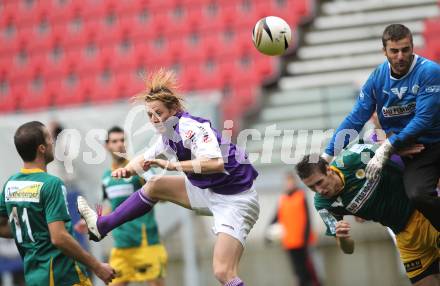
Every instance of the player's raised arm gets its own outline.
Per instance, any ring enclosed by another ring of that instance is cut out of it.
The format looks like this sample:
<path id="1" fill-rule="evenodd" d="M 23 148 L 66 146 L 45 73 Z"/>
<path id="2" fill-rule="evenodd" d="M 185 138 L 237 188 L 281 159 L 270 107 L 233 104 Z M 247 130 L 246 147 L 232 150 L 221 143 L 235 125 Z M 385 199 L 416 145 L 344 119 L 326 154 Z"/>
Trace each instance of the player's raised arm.
<path id="1" fill-rule="evenodd" d="M 355 138 L 355 137 L 348 135 L 356 131 L 356 136 L 361 130 L 365 124 L 371 117 L 375 110 L 376 102 L 374 95 L 374 80 L 376 76 L 376 70 L 370 76 L 366 83 L 363 85 L 356 103 L 351 112 L 346 117 L 338 127 L 325 150 L 323 156 L 328 163 L 335 156 Z"/>
<path id="2" fill-rule="evenodd" d="M 202 157 L 191 160 L 177 162 L 173 162 L 161 159 L 154 159 L 145 161 L 145 166 L 158 167 L 168 170 L 173 171 L 181 171 L 187 173 L 211 174 L 216 173 L 220 173 L 224 172 L 224 162 L 222 158 L 206 158 Z"/>
<path id="3" fill-rule="evenodd" d="M 139 155 L 130 161 L 125 167 L 119 168 L 115 170 L 112 172 L 112 176 L 118 178 L 128 178 L 136 174 L 137 173 L 143 173 L 143 172 L 148 170 L 149 168 L 149 164 L 145 164 L 145 159 L 144 161 L 143 155 Z"/>
<path id="4" fill-rule="evenodd" d="M 354 251 L 354 242 L 355 241 L 350 238 L 349 230 L 350 232 L 351 227 L 349 223 L 343 220 L 336 222 L 336 238 L 338 245 L 342 251 L 346 254 L 352 254 Z"/>

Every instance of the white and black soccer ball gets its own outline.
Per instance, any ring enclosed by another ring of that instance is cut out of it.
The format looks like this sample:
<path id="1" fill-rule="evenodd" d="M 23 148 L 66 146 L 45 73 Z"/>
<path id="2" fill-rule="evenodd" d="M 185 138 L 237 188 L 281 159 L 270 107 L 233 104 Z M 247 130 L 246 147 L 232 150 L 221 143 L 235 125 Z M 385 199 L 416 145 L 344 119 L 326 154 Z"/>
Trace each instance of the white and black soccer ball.
<path id="1" fill-rule="evenodd" d="M 266 55 L 274 56 L 277 55 L 281 55 L 287 50 L 291 43 L 292 35 L 290 27 L 286 21 L 281 18 L 274 16 L 269 16 L 261 19 L 257 22 L 253 30 L 252 36 L 253 42 L 258 51 Z"/>

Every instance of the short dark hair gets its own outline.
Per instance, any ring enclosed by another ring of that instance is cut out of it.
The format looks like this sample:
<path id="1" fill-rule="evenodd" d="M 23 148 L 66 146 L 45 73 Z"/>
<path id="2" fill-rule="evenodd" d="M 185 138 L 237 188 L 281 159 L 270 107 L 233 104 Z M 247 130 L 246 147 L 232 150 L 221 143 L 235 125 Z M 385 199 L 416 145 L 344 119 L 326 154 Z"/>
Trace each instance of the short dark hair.
<path id="1" fill-rule="evenodd" d="M 38 121 L 32 121 L 24 124 L 19 127 L 16 131 L 14 137 L 14 143 L 18 153 L 24 162 L 31 162 L 35 160 L 37 153 L 37 149 L 40 144 L 46 145 L 45 135 L 44 134 L 43 129 L 45 125 Z"/>
<path id="2" fill-rule="evenodd" d="M 114 126 L 109 129 L 108 128 L 107 134 L 107 138 L 105 142 L 107 143 L 109 142 L 109 138 L 111 133 L 124 133 L 124 131 L 121 127 L 117 126 Z"/>
<path id="3" fill-rule="evenodd" d="M 318 170 L 323 174 L 325 174 L 327 169 L 328 163 L 322 157 L 317 154 L 311 154 L 309 155 L 305 155 L 302 159 L 296 166 L 296 171 L 298 175 L 302 180 L 312 175 L 312 173 Z"/>
<path id="4" fill-rule="evenodd" d="M 413 44 L 413 40 L 411 31 L 405 26 L 401 24 L 391 24 L 386 27 L 383 33 L 382 38 L 383 47 L 385 48 L 387 43 L 387 41 L 391 40 L 392 41 L 396 41 L 409 37 L 411 42 L 411 46 Z"/>

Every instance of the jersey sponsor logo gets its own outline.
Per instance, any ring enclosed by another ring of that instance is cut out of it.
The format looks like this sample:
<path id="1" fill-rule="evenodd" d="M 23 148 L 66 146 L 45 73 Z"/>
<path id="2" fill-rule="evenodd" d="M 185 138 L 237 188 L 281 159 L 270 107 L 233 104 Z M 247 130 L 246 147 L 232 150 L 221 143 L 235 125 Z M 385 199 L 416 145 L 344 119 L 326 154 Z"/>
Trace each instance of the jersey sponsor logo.
<path id="1" fill-rule="evenodd" d="M 36 202 L 36 203 L 40 202 L 40 192 L 42 187 L 44 183 L 35 181 L 9 181 L 5 188 L 5 202 Z"/>
<path id="2" fill-rule="evenodd" d="M 134 186 L 131 184 L 119 184 L 121 185 L 117 185 L 106 187 L 105 190 L 108 198 L 111 199 L 122 197 L 126 197 L 131 195 L 134 191 Z"/>
<path id="3" fill-rule="evenodd" d="M 192 140 L 194 138 L 195 132 L 192 130 L 187 130 L 185 133 L 186 140 L 187 139 Z"/>
<path id="4" fill-rule="evenodd" d="M 352 213 L 356 213 L 363 207 L 366 202 L 370 197 L 376 188 L 381 178 L 381 175 L 377 178 L 372 180 L 367 180 L 359 191 L 349 204 L 347 205 L 346 210 Z"/>
<path id="5" fill-rule="evenodd" d="M 433 93 L 440 92 L 440 85 L 436 85 L 434 86 L 430 86 L 426 87 L 425 91 L 428 93 Z"/>
<path id="6" fill-rule="evenodd" d="M 422 264 L 421 259 L 417 259 L 412 261 L 406 262 L 404 263 L 405 269 L 408 273 L 422 268 Z"/>
<path id="7" fill-rule="evenodd" d="M 318 211 L 318 212 L 321 217 L 326 225 L 327 225 L 329 229 L 331 234 L 336 234 L 336 229 L 337 219 L 326 209 L 322 209 Z"/>
<path id="8" fill-rule="evenodd" d="M 208 143 L 211 142 L 211 136 L 210 138 L 208 130 L 204 127 L 204 126 L 198 125 L 197 127 L 199 128 L 202 133 L 202 139 L 204 143 Z"/>
<path id="9" fill-rule="evenodd" d="M 404 105 L 400 106 L 397 106 L 383 107 L 382 110 L 384 117 L 393 117 L 397 116 L 408 115 L 414 112 L 416 107 L 416 103 L 414 102 Z"/>
<path id="10" fill-rule="evenodd" d="M 400 89 L 398 88 L 391 88 L 391 92 L 396 95 L 399 99 L 402 99 L 404 95 L 408 90 L 408 87 L 400 87 Z"/>
<path id="11" fill-rule="evenodd" d="M 208 143 L 211 142 L 211 139 L 208 134 L 207 134 L 203 136 L 203 141 L 204 143 Z"/>

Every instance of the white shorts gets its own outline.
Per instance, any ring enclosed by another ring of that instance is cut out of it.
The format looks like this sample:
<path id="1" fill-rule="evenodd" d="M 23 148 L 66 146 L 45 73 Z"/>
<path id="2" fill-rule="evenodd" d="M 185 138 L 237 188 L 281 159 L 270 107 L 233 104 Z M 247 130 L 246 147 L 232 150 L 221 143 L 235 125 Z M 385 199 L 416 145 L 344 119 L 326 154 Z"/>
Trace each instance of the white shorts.
<path id="1" fill-rule="evenodd" d="M 202 189 L 194 185 L 185 177 L 186 190 L 192 208 L 198 215 L 212 215 L 214 218 L 214 225 L 212 229 L 215 234 L 221 233 L 225 233 L 239 240 L 243 246 L 248 235 L 253 226 L 256 222 L 259 216 L 260 209 L 258 199 L 258 195 L 254 187 L 250 189 L 234 195 L 224 195 L 215 193 L 209 189 Z"/>

